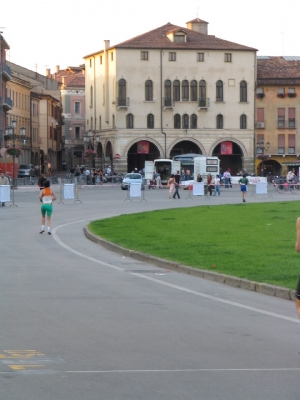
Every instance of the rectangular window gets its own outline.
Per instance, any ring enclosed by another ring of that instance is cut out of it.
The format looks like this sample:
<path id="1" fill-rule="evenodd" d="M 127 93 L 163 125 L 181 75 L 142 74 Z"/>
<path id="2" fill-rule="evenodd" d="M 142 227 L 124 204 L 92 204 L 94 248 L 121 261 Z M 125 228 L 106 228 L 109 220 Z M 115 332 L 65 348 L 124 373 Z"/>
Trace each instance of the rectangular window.
<path id="1" fill-rule="evenodd" d="M 278 128 L 285 128 L 285 109 L 283 108 L 278 108 Z"/>
<path id="2" fill-rule="evenodd" d="M 293 128 L 297 127 L 295 125 L 295 108 L 289 108 L 288 111 L 288 128 Z"/>
<path id="3" fill-rule="evenodd" d="M 197 53 L 197 62 L 204 62 L 204 53 Z"/>
<path id="4" fill-rule="evenodd" d="M 100 65 L 102 65 L 102 56 L 100 56 Z"/>
<path id="5" fill-rule="evenodd" d="M 78 102 L 76 101 L 74 105 L 75 105 L 75 114 L 80 114 L 80 102 Z"/>
<path id="6" fill-rule="evenodd" d="M 141 60 L 148 60 L 148 51 L 141 51 Z"/>
<path id="7" fill-rule="evenodd" d="M 75 139 L 78 140 L 80 139 L 80 128 L 81 127 L 77 126 L 75 128 Z"/>
<path id="8" fill-rule="evenodd" d="M 288 90 L 288 94 L 295 94 L 295 88 L 289 88 Z"/>
<path id="9" fill-rule="evenodd" d="M 169 52 L 169 61 L 176 61 L 176 52 Z"/>
<path id="10" fill-rule="evenodd" d="M 278 137 L 278 154 L 285 154 L 285 135 L 283 134 L 279 134 Z"/>
<path id="11" fill-rule="evenodd" d="M 92 67 L 92 59 L 88 60 L 90 61 L 90 67 Z"/>
<path id="12" fill-rule="evenodd" d="M 288 154 L 295 154 L 295 135 L 293 134 L 289 134 L 288 137 Z"/>
<path id="13" fill-rule="evenodd" d="M 113 53 L 111 53 L 111 60 L 112 62 L 114 58 L 113 57 Z"/>
<path id="14" fill-rule="evenodd" d="M 256 142 L 257 148 L 256 147 L 257 154 L 263 154 L 263 150 L 262 147 L 259 146 L 260 143 L 264 142 L 264 135 L 260 134 L 258 134 L 257 137 L 257 144 Z"/>
<path id="15" fill-rule="evenodd" d="M 174 35 L 174 42 L 185 42 L 185 35 Z"/>
<path id="16" fill-rule="evenodd" d="M 283 88 L 278 88 L 277 92 L 277 96 L 283 98 L 285 97 L 285 89 Z"/>
<path id="17" fill-rule="evenodd" d="M 232 54 L 230 53 L 225 53 L 225 62 L 232 62 Z"/>

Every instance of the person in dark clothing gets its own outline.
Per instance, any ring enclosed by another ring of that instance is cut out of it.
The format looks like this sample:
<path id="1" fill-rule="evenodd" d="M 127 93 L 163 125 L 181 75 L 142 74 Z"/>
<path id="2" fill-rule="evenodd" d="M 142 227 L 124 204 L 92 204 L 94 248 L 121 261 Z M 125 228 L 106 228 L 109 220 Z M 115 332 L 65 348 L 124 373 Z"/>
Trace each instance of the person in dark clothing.
<path id="1" fill-rule="evenodd" d="M 178 170 L 174 177 L 175 179 L 175 191 L 173 197 L 173 199 L 175 199 L 177 194 L 178 198 L 179 200 L 180 198 L 180 196 L 178 191 L 180 186 L 181 180 L 181 176 L 179 172 Z"/>
<path id="2" fill-rule="evenodd" d="M 41 174 L 41 175 L 38 181 L 38 185 L 40 188 L 40 190 L 44 189 L 44 186 L 45 182 L 47 179 L 45 176 L 45 174 Z"/>

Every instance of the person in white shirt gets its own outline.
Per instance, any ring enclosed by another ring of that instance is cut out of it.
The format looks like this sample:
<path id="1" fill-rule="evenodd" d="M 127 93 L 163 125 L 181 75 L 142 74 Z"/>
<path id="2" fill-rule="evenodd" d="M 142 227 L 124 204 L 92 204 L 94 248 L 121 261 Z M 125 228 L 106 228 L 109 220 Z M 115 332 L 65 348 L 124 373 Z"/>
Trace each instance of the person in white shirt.
<path id="1" fill-rule="evenodd" d="M 9 185 L 9 181 L 7 177 L 6 177 L 2 171 L 0 173 L 0 185 Z M 5 202 L 2 202 L 2 206 L 5 206 Z"/>
<path id="2" fill-rule="evenodd" d="M 106 174 L 109 175 L 110 175 L 111 171 L 111 166 L 108 166 L 106 170 Z"/>
<path id="3" fill-rule="evenodd" d="M 90 173 L 89 169 L 86 169 L 85 172 L 86 179 L 86 183 L 89 184 L 90 177 Z"/>
<path id="4" fill-rule="evenodd" d="M 216 175 L 214 182 L 214 195 L 215 197 L 217 192 L 219 196 L 220 194 L 220 180 L 218 175 Z"/>

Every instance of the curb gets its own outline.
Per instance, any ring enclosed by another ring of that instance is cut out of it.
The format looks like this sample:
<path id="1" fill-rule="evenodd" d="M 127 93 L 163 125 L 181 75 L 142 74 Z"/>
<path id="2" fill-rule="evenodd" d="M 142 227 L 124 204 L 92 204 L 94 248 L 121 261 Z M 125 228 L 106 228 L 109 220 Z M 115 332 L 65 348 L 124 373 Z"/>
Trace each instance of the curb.
<path id="1" fill-rule="evenodd" d="M 174 262 L 136 251 L 130 250 L 122 247 L 93 234 L 86 226 L 83 230 L 86 237 L 90 240 L 104 247 L 109 250 L 116 252 L 124 256 L 132 258 L 144 262 L 148 262 L 157 266 L 158 267 L 173 270 L 181 273 L 185 273 L 197 277 L 202 278 L 231 286 L 264 294 L 288 300 L 294 300 L 295 296 L 295 290 L 285 288 L 263 283 L 261 283 L 244 279 L 217 273 L 206 270 L 197 269 Z"/>

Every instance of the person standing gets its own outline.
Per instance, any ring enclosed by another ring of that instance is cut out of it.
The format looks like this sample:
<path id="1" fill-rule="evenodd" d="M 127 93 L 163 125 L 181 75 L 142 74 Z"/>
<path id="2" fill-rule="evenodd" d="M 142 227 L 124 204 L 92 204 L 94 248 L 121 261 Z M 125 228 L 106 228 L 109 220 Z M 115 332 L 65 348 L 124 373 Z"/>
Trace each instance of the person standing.
<path id="1" fill-rule="evenodd" d="M 90 180 L 90 172 L 88 168 L 85 170 L 86 182 L 87 186 L 88 185 Z"/>
<path id="2" fill-rule="evenodd" d="M 217 192 L 219 196 L 220 194 L 220 180 L 219 175 L 216 175 L 214 182 L 214 195 L 215 197 Z"/>
<path id="3" fill-rule="evenodd" d="M 169 198 L 171 199 L 174 193 L 175 189 L 175 179 L 174 174 L 171 174 L 170 178 L 168 182 L 169 190 Z"/>
<path id="4" fill-rule="evenodd" d="M 41 222 L 41 228 L 39 233 L 42 234 L 45 230 L 45 216 L 47 216 L 47 218 L 48 234 L 51 235 L 51 224 L 52 206 L 52 202 L 57 199 L 56 198 L 55 192 L 50 188 L 50 181 L 46 180 L 44 184 L 44 189 L 41 190 L 39 196 L 40 201 L 43 203 L 41 207 L 41 215 L 42 213 Z"/>
<path id="5" fill-rule="evenodd" d="M 51 163 L 49 162 L 47 163 L 48 175 L 52 175 Z"/>
<path id="6" fill-rule="evenodd" d="M 175 199 L 177 194 L 178 199 L 180 199 L 180 196 L 178 191 L 181 183 L 181 176 L 179 170 L 178 170 L 174 176 L 175 182 L 175 191 L 173 197 Z"/>
<path id="7" fill-rule="evenodd" d="M 212 182 L 212 178 L 211 174 L 208 174 L 207 177 L 207 190 L 210 194 L 211 197 L 212 195 L 212 191 L 213 187 Z"/>
<path id="8" fill-rule="evenodd" d="M 6 177 L 2 171 L 0 173 L 0 183 L 1 187 L 3 185 L 9 185 L 9 181 L 7 177 Z M 2 202 L 2 206 L 5 206 L 5 202 Z"/>
<path id="9" fill-rule="evenodd" d="M 248 181 L 247 176 L 244 172 L 242 179 L 241 177 L 238 182 L 239 182 L 242 194 L 242 201 L 245 202 L 246 202 L 245 196 L 246 197 Z"/>

